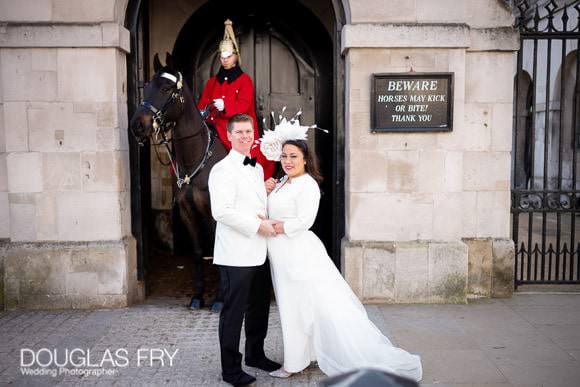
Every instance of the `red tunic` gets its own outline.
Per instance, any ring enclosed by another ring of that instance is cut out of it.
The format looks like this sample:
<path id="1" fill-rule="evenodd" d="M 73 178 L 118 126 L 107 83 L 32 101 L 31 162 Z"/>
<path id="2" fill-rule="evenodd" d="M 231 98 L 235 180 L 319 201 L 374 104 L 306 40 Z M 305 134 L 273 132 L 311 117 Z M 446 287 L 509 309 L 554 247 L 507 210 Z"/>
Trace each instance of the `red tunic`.
<path id="1" fill-rule="evenodd" d="M 224 100 L 224 110 L 220 112 L 216 109 L 211 109 L 211 112 L 206 121 L 216 127 L 219 138 L 227 149 L 231 150 L 231 144 L 227 137 L 227 122 L 234 114 L 246 114 L 253 118 L 254 124 L 254 134 L 255 140 L 259 139 L 257 120 L 255 112 L 254 87 L 252 80 L 248 75 L 239 70 L 233 80 L 224 79 L 222 83 L 219 82 L 217 75 L 210 78 L 207 82 L 198 103 L 198 107 L 200 110 L 205 108 L 216 99 L 220 98 Z M 273 175 L 275 164 L 273 161 L 267 160 L 263 154 L 259 151 L 259 146 L 255 146 L 251 153 L 252 157 L 257 157 L 257 161 L 261 164 L 264 170 L 264 179 L 267 179 Z"/>

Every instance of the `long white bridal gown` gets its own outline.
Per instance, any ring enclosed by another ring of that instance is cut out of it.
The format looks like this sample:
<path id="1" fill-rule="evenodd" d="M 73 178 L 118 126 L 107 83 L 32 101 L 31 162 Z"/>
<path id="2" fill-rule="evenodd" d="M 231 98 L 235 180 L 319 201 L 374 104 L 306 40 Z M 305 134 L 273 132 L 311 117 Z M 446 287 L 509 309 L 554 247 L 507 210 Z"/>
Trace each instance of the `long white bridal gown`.
<path id="1" fill-rule="evenodd" d="M 284 221 L 285 233 L 268 239 L 268 252 L 271 266 L 272 278 L 282 326 L 284 350 L 284 370 L 297 373 L 309 366 L 311 361 L 317 360 L 320 368 L 325 374 L 332 376 L 362 367 L 377 368 L 418 381 L 422 376 L 421 358 L 394 346 L 368 318 L 366 311 L 332 262 L 319 238 L 309 229 L 314 222 L 319 206 L 320 192 L 316 181 L 307 173 L 285 184 L 279 183 L 268 199 L 268 218 Z"/>

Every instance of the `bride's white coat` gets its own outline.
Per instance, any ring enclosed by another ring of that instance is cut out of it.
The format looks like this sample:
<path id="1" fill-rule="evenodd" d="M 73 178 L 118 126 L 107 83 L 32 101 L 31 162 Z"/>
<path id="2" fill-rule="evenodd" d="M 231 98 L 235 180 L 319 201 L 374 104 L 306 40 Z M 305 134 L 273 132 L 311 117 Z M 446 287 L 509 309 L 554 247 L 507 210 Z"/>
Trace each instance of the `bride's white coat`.
<path id="1" fill-rule="evenodd" d="M 272 278 L 282 325 L 284 348 L 284 369 L 291 372 L 298 372 L 309 366 L 311 361 L 317 360 L 321 371 L 330 376 L 364 367 L 378 368 L 419 381 L 422 376 L 421 358 L 394 346 L 368 318 L 366 311 L 334 265 L 318 237 L 309 230 L 314 222 L 318 210 L 320 195 L 318 184 L 310 175 L 305 174 L 287 183 L 280 182 L 268 198 L 268 218 L 284 221 L 285 234 L 268 239 L 268 253 L 271 265 Z"/>

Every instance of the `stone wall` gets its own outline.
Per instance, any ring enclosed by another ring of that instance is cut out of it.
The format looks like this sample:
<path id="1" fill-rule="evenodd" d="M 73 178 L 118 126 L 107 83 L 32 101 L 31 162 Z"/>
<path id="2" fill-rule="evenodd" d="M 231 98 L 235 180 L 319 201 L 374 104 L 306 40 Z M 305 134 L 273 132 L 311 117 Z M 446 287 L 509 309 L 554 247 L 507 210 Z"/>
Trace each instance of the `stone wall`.
<path id="1" fill-rule="evenodd" d="M 126 1 L 47 0 L 43 1 L 0 1 L 0 148 L 0 238 L 9 239 L 2 247 L 6 307 L 46 308 L 112 306 L 126 305 L 142 296 L 142 284 L 137 283 L 135 245 L 131 235 L 128 139 L 127 126 L 127 81 L 126 56 L 129 50 L 129 32 L 118 23 L 123 23 Z"/>
<path id="2" fill-rule="evenodd" d="M 514 21 L 509 9 L 497 1 L 377 1 L 364 5 L 351 1 L 352 23 L 343 29 L 343 52 L 346 56 L 347 88 L 346 93 L 347 115 L 347 190 L 346 241 L 344 247 L 345 277 L 364 301 L 411 302 L 464 302 L 470 293 L 485 295 L 506 295 L 504 283 L 512 269 L 508 261 L 514 257 L 503 253 L 509 246 L 511 138 L 514 61 L 518 43 L 517 32 L 510 27 Z M 405 73 L 412 72 L 451 72 L 454 76 L 453 131 L 442 133 L 371 133 L 371 77 L 373 73 Z M 487 248 L 482 248 L 473 238 L 484 238 Z M 492 281 L 497 275 L 499 291 L 494 291 Z"/>
<path id="3" fill-rule="evenodd" d="M 509 190 L 514 60 L 518 42 L 511 11 L 499 0 L 345 0 L 348 20 L 342 31 L 341 48 L 346 68 L 346 233 L 343 256 L 343 273 L 357 294 L 367 302 L 465 302 L 467 296 L 508 296 L 511 292 L 513 248 L 509 239 Z M 127 142 L 126 56 L 129 51 L 129 33 L 123 26 L 128 0 L 0 0 L 0 229 L 1 249 L 0 274 L 4 271 L 4 303 L 10 307 L 36 308 L 122 306 L 143 297 L 143 286 L 136 279 L 135 244 L 131 236 L 129 170 Z M 452 133 L 376 134 L 370 133 L 370 88 L 372 72 L 454 72 L 454 124 Z M 151 37 L 153 51 L 171 51 L 171 42 L 188 16 L 184 11 L 181 18 L 164 20 L 174 26 L 169 35 Z M 178 10 L 191 12 L 202 3 L 180 0 L 173 2 Z"/>

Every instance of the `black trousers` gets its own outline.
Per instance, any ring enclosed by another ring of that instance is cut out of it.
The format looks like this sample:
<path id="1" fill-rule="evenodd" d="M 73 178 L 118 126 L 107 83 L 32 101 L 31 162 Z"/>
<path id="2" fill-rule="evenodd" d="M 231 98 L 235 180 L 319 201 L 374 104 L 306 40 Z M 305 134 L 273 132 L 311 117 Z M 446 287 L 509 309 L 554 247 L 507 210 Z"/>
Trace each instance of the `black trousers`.
<path id="1" fill-rule="evenodd" d="M 229 376 L 235 376 L 242 371 L 241 363 L 242 355 L 239 351 L 240 338 L 242 325 L 245 316 L 245 333 L 246 337 L 245 350 L 246 361 L 262 359 L 265 355 L 264 350 L 264 340 L 266 336 L 269 316 L 271 280 L 268 259 L 263 265 L 248 267 L 220 266 L 221 284 L 224 295 L 224 304 L 220 315 L 219 328 L 219 335 L 222 369 L 222 375 Z"/>

